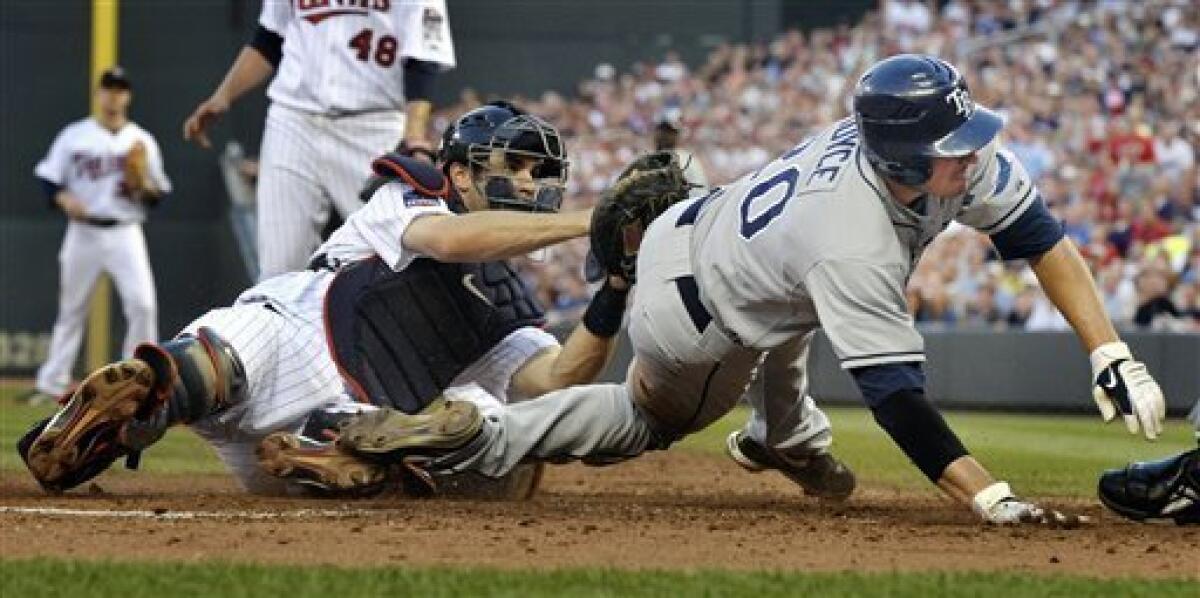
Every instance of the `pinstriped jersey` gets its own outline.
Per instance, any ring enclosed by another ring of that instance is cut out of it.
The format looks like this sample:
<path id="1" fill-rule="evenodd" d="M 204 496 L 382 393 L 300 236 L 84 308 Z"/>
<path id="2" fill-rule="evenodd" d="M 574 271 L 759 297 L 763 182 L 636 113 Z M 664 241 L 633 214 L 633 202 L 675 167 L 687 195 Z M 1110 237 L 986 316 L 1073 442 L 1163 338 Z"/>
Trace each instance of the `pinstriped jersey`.
<path id="1" fill-rule="evenodd" d="M 369 258 L 377 255 L 394 270 L 401 271 L 420 255 L 416 252 L 402 245 L 402 237 L 408 226 L 417 218 L 431 214 L 453 214 L 442 200 L 421 195 L 402 182 L 396 181 L 382 186 L 365 206 L 349 216 L 346 220 L 314 254 L 325 255 L 328 263 L 335 266 Z M 303 312 L 320 313 L 326 290 L 332 278 L 332 272 L 327 270 L 314 271 L 306 270 L 282 274 L 260 282 L 239 297 L 238 302 L 248 302 L 269 299 Z"/>
<path id="2" fill-rule="evenodd" d="M 923 342 L 906 308 L 905 285 L 924 248 L 954 219 L 991 235 L 1006 229 L 1039 198 L 1022 166 L 995 141 L 980 150 L 963 196 L 927 199 L 921 213 L 897 202 L 863 156 L 854 119 L 846 119 L 828 127 L 755 172 L 709 194 L 696 222 L 691 247 L 694 272 L 703 302 L 720 326 L 743 345 L 765 350 L 819 326 L 825 329 L 844 368 L 923 360 Z"/>
<path id="3" fill-rule="evenodd" d="M 283 38 L 283 54 L 277 73 L 268 90 L 271 101 L 300 111 L 332 115 L 385 110 L 400 110 L 404 107 L 403 58 L 410 58 L 437 63 L 447 70 L 456 64 L 444 0 L 264 0 L 259 24 Z"/>
<path id="4" fill-rule="evenodd" d="M 443 201 L 420 194 L 401 181 L 393 181 L 378 189 L 370 201 L 346 220 L 316 252 L 326 255 L 331 265 L 344 264 L 377 255 L 398 272 L 405 268 L 420 255 L 402 244 L 403 233 L 415 219 L 432 214 L 453 214 Z M 262 281 L 239 296 L 236 305 L 268 301 L 303 330 L 290 332 L 324 338 L 324 302 L 326 292 L 335 275 L 333 270 L 307 270 L 282 274 Z M 544 350 L 559 345 L 555 337 L 535 327 L 525 327 L 513 332 L 452 380 L 453 387 L 475 383 L 500 401 L 506 402 L 513 390 L 509 388 L 512 376 L 532 358 Z M 286 397 L 276 397 L 264 406 L 249 408 L 249 422 L 242 427 L 261 429 L 284 419 L 305 415 L 318 405 L 308 405 L 289 416 L 273 412 Z M 308 376 L 335 369 L 324 342 L 304 350 L 316 351 L 315 357 L 308 358 Z M 242 417 L 242 410 L 227 417 L 231 419 Z M 253 338 L 248 344 L 266 342 Z M 242 316 L 228 316 L 238 320 Z"/>

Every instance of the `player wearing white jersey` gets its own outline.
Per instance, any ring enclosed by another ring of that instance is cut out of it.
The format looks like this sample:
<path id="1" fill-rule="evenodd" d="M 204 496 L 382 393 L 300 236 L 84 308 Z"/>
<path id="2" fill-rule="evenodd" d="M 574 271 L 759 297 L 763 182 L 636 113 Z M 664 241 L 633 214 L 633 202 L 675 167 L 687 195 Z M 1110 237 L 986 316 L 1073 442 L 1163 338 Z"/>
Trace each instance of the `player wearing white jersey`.
<path id="1" fill-rule="evenodd" d="M 828 454 L 830 426 L 805 392 L 804 353 L 814 330 L 824 328 L 843 367 L 852 373 L 878 423 L 931 481 L 983 520 L 994 523 L 1041 522 L 1077 524 L 1079 520 L 1017 498 L 972 458 L 924 394 L 923 341 L 906 309 L 904 286 L 925 246 L 954 219 L 988 234 L 1004 259 L 1028 259 L 1043 286 L 1091 352 L 1097 401 L 1106 420 L 1121 411 L 1131 432 L 1141 429 L 1152 439 L 1160 429 L 1165 403 L 1156 383 L 1119 340 L 1106 315 L 1086 266 L 1044 205 L 1024 169 L 995 139 L 1003 123 L 998 115 L 972 102 L 965 83 L 953 66 L 931 56 L 901 55 L 878 62 L 864 74 L 855 91 L 855 117 L 833 124 L 755 172 L 700 199 L 674 206 L 648 228 L 637 262 L 638 289 L 630 310 L 629 331 L 635 354 L 626 383 L 564 389 L 479 420 L 481 432 L 468 443 L 448 447 L 437 438 L 405 443 L 410 427 L 404 417 L 361 419 L 343 428 L 342 444 L 359 454 L 373 455 L 377 445 L 405 445 L 395 456 L 435 458 L 433 470 L 472 470 L 495 476 L 528 459 L 631 458 L 649 449 L 661 449 L 729 412 L 758 370 L 767 392 L 750 395 L 753 414 L 746 428 L 729 436 L 727 450 L 737 463 L 750 470 L 776 469 L 817 495 L 845 498 L 853 487 L 853 477 Z"/>
<path id="2" fill-rule="evenodd" d="M 123 354 L 129 356 L 137 344 L 157 339 L 157 310 L 153 277 L 142 228 L 149 208 L 171 189 L 155 137 L 128 119 L 128 108 L 132 98 L 131 85 L 123 69 L 115 67 L 102 74 L 96 92 L 97 114 L 66 126 L 55 139 L 47 155 L 36 166 L 35 173 L 52 205 L 62 210 L 69 220 L 60 254 L 60 287 L 58 313 L 51 339 L 47 361 L 38 369 L 35 390 L 29 398 L 32 403 L 61 396 L 68 388 L 82 338 L 89 297 L 98 277 L 105 271 L 112 277 L 120 297 L 128 326 L 123 345 Z M 140 180 L 128 180 L 126 163 L 134 153 L 142 153 L 148 168 L 133 175 Z"/>
<path id="3" fill-rule="evenodd" d="M 401 143 L 405 149 L 433 154 L 426 132 L 431 109 L 430 96 L 436 73 L 456 65 L 444 0 L 264 0 L 256 32 L 210 98 L 200 104 L 184 124 L 184 136 L 208 147 L 207 127 L 240 97 L 275 73 L 267 92 L 271 102 L 262 141 L 257 192 L 257 242 L 261 280 L 303 267 L 320 240 L 320 232 L 333 207 L 344 218 L 362 205 L 356 193 L 365 174 L 364 165 Z"/>
<path id="4" fill-rule="evenodd" d="M 526 214 L 494 208 L 557 212 L 566 175 L 565 154 L 555 129 L 508 104 L 492 104 L 467 113 L 448 130 L 443 142 L 443 172 L 415 159 L 392 155 L 374 162 L 373 197 L 321 246 L 309 269 L 268 279 L 245 291 L 230 308 L 212 310 L 191 323 L 175 341 L 138 347 L 135 357 L 94 372 L 57 416 L 33 428 L 21 442 L 21 453 L 37 479 L 49 490 L 67 489 L 99 473 L 120 456 L 134 454 L 156 441 L 171 424 L 186 423 L 211 443 L 245 489 L 258 493 L 288 493 L 296 480 L 328 491 L 379 491 L 402 472 L 358 460 L 315 440 L 337 418 L 385 405 L 417 412 L 442 409 L 436 396 L 444 394 L 496 410 L 500 403 L 591 380 L 605 364 L 624 309 L 624 292 L 606 285 L 581 325 L 562 346 L 538 326 L 541 314 L 513 271 L 502 262 L 470 263 L 481 260 L 501 260 L 587 233 L 591 212 Z"/>

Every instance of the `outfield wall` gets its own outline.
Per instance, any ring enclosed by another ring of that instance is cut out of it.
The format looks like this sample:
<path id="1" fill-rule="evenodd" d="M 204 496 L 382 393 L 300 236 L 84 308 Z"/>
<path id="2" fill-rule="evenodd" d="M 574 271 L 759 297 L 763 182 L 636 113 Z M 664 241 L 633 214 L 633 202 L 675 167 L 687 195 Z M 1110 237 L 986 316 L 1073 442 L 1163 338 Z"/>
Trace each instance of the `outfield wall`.
<path id="1" fill-rule="evenodd" d="M 925 365 L 929 395 L 938 405 L 950 407 L 1028 411 L 1063 411 L 1092 412 L 1095 408 L 1090 396 L 1090 368 L 1087 357 L 1073 334 L 975 331 L 925 331 L 927 361 Z M 1138 358 L 1144 361 L 1163 389 L 1172 415 L 1181 416 L 1187 413 L 1200 397 L 1200 334 L 1123 333 L 1123 337 Z M 810 393 L 823 404 L 861 404 L 860 395 L 849 374 L 841 370 L 825 335 L 818 333 L 810 355 L 811 380 Z M 608 381 L 622 380 L 631 356 L 628 339 L 622 338 L 621 346 L 601 378 Z"/>

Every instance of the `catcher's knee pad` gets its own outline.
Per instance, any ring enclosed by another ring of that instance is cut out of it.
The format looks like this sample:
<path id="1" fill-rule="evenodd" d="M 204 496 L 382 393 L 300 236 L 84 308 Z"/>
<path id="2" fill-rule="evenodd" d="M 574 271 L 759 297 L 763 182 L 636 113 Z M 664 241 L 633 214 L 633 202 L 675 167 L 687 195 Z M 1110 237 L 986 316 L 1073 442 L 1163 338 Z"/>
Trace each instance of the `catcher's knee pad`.
<path id="1" fill-rule="evenodd" d="M 188 424 L 222 411 L 244 400 L 247 392 L 247 380 L 244 366 L 231 345 L 209 328 L 201 327 L 195 335 L 186 334 L 161 344 L 141 344 L 134 350 L 134 357 L 147 363 L 155 373 L 155 390 L 160 399 L 159 407 L 155 412 L 144 414 L 126 430 L 125 441 L 133 448 L 143 448 L 159 438 L 169 426 L 181 423 Z"/>
<path id="2" fill-rule="evenodd" d="M 1098 495 L 1102 503 L 1115 512 L 1128 518 L 1140 521 L 1148 519 L 1172 519 L 1179 524 L 1200 524 L 1200 448 L 1156 461 L 1136 462 L 1121 469 L 1107 470 L 1100 478 L 1098 485 Z"/>

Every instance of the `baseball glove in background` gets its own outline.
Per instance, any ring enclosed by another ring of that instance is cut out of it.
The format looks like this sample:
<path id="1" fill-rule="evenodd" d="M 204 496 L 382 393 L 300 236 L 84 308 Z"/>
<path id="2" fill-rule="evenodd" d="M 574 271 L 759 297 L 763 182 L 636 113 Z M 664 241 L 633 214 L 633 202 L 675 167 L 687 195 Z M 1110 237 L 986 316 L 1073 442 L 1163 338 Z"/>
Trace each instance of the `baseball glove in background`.
<path id="1" fill-rule="evenodd" d="M 148 177 L 148 155 L 145 145 L 140 141 L 136 141 L 126 154 L 123 167 L 124 175 L 122 185 L 127 195 L 134 196 L 146 190 Z"/>
<path id="2" fill-rule="evenodd" d="M 691 185 L 685 180 L 681 166 L 672 152 L 656 152 L 636 158 L 620 175 L 614 185 L 603 193 L 593 212 L 590 233 L 591 252 L 600 267 L 606 274 L 619 276 L 632 284 L 636 279 L 636 261 L 643 234 L 652 221 L 674 204 L 687 198 Z"/>

